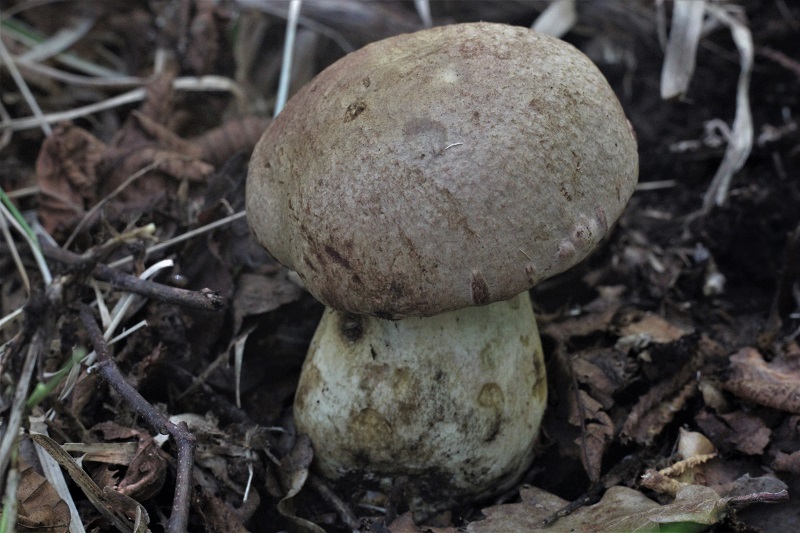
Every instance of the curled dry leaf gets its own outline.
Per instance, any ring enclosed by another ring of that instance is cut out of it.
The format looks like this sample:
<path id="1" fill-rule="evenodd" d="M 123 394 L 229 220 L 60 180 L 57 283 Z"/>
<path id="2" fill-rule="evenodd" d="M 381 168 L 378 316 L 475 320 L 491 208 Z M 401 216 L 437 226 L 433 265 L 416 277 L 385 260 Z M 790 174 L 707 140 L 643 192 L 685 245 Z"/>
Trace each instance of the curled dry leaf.
<path id="1" fill-rule="evenodd" d="M 136 454 L 128 467 L 124 477 L 120 482 L 117 488 L 119 492 L 139 501 L 145 500 L 159 493 L 164 483 L 167 469 L 167 461 L 163 453 L 152 437 L 146 434 L 140 434 L 138 448 Z"/>
<path id="2" fill-rule="evenodd" d="M 621 435 L 623 442 L 632 441 L 649 445 L 665 426 L 673 420 L 676 414 L 686 406 L 686 402 L 697 393 L 696 374 L 707 358 L 716 353 L 716 344 L 696 335 L 683 335 L 673 342 L 655 343 L 646 351 L 652 361 L 644 366 L 645 373 L 654 376 L 668 376 L 653 385 L 638 401 L 623 424 Z"/>
<path id="3" fill-rule="evenodd" d="M 256 116 L 246 116 L 230 120 L 220 126 L 191 139 L 192 143 L 199 148 L 203 160 L 215 165 L 220 165 L 240 151 L 251 151 L 271 121 L 267 118 Z"/>
<path id="4" fill-rule="evenodd" d="M 751 347 L 746 347 L 730 357 L 731 373 L 729 377 L 723 384 L 724 389 L 745 400 L 776 409 L 800 415 L 800 397 L 797 393 L 800 383 L 800 367 L 797 361 L 788 361 L 779 357 L 768 364 L 757 350 Z"/>
<path id="5" fill-rule="evenodd" d="M 134 444 L 135 448 L 134 454 L 127 456 L 118 454 L 114 455 L 106 454 L 101 457 L 95 458 L 91 455 L 85 455 L 83 459 L 84 463 L 99 460 L 106 463 L 121 465 L 127 467 L 115 487 L 118 492 L 137 501 L 143 501 L 157 494 L 161 489 L 164 483 L 168 466 L 165 454 L 150 434 L 137 429 L 123 426 L 112 421 L 107 421 L 94 426 L 91 431 L 99 435 L 106 441 L 135 439 L 134 443 L 108 443 L 121 445 Z"/>
<path id="6" fill-rule="evenodd" d="M 641 397 L 627 418 L 622 428 L 621 437 L 624 442 L 634 441 L 641 444 L 650 445 L 665 426 L 672 421 L 676 413 L 683 409 L 686 403 L 696 392 L 696 384 L 690 380 L 692 372 L 682 371 L 676 379 L 669 379 L 657 384 Z"/>
<path id="7" fill-rule="evenodd" d="M 283 517 L 301 530 L 311 533 L 324 533 L 323 529 L 317 525 L 296 515 L 293 499 L 298 494 L 305 484 L 309 474 L 309 469 L 314 456 L 310 438 L 306 435 L 299 435 L 296 440 L 292 449 L 289 453 L 281 462 L 279 469 L 279 475 L 282 486 L 286 493 L 278 504 L 278 510 Z"/>

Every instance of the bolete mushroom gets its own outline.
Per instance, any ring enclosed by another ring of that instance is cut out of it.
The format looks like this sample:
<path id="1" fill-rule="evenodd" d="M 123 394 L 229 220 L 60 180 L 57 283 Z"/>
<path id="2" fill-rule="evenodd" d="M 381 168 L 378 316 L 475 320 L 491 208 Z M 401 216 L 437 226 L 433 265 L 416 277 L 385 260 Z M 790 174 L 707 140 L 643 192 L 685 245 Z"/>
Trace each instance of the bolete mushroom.
<path id="1" fill-rule="evenodd" d="M 547 396 L 541 345 L 527 289 L 577 263 L 602 239 L 627 203 L 638 177 L 636 140 L 613 90 L 591 61 L 569 43 L 522 28 L 487 22 L 438 27 L 373 43 L 332 64 L 295 95 L 257 143 L 250 165 L 247 186 L 247 218 L 258 240 L 279 262 L 296 271 L 310 292 L 328 306 L 311 345 L 301 375 L 294 406 L 297 428 L 312 438 L 317 469 L 330 480 L 382 489 L 402 478 L 412 510 L 427 512 L 485 497 L 511 487 L 529 467 Z"/>

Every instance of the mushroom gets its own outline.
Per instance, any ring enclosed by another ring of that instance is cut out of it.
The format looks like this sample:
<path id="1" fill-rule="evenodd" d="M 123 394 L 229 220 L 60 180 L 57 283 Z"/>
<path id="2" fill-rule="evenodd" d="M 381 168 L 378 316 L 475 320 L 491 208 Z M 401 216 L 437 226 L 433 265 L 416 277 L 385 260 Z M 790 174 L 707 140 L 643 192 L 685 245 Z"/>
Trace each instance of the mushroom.
<path id="1" fill-rule="evenodd" d="M 637 184 L 638 166 L 636 140 L 613 90 L 589 59 L 568 43 L 524 28 L 490 23 L 472 23 L 438 27 L 375 42 L 335 62 L 300 90 L 288 103 L 257 144 L 248 170 L 247 217 L 257 239 L 279 262 L 296 271 L 309 291 L 328 306 L 312 341 L 299 381 L 294 407 L 297 429 L 311 437 L 318 472 L 347 489 L 386 489 L 402 480 L 411 509 L 426 513 L 496 494 L 513 486 L 530 465 L 547 394 L 542 349 L 527 289 L 583 260 L 619 216 Z"/>

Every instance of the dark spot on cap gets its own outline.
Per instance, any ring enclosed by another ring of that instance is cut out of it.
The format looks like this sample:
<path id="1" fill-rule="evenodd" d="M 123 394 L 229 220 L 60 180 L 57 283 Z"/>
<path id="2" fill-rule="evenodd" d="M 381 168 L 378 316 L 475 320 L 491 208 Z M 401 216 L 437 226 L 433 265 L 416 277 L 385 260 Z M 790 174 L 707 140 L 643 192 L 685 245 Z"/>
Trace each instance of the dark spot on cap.
<path id="1" fill-rule="evenodd" d="M 393 298 L 399 298 L 403 297 L 404 293 L 404 283 L 396 281 L 392 281 L 387 289 Z"/>
<path id="2" fill-rule="evenodd" d="M 599 224 L 600 228 L 602 228 L 603 234 L 607 233 L 608 229 L 608 224 L 606 215 L 605 210 L 601 207 L 597 207 L 595 211 L 596 218 Z"/>
<path id="3" fill-rule="evenodd" d="M 329 245 L 325 245 L 324 248 L 325 253 L 329 256 L 332 260 L 345 268 L 350 269 L 351 266 L 348 260 L 333 248 Z"/>
<path id="4" fill-rule="evenodd" d="M 342 317 L 340 325 L 340 331 L 342 335 L 348 342 L 353 343 L 357 342 L 362 337 L 364 332 L 363 327 L 363 318 L 357 315 L 345 314 Z"/>
<path id="5" fill-rule="evenodd" d="M 471 283 L 471 293 L 473 302 L 478 305 L 486 305 L 489 301 L 489 289 L 482 275 L 479 271 L 473 271 Z"/>
<path id="6" fill-rule="evenodd" d="M 345 114 L 344 121 L 346 123 L 352 121 L 356 118 L 367 108 L 366 103 L 360 101 L 350 104 L 348 107 Z"/>

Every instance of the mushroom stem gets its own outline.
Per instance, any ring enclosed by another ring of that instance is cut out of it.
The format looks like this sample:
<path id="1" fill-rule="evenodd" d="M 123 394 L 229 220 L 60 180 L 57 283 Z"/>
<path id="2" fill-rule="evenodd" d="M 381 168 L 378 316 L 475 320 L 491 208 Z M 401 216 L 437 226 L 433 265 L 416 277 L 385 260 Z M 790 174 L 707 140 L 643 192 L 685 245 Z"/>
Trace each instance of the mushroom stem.
<path id="1" fill-rule="evenodd" d="M 294 408 L 298 431 L 308 434 L 313 442 L 317 467 L 326 478 L 348 484 L 349 489 L 386 489 L 401 477 L 407 478 L 407 500 L 412 511 L 425 513 L 495 494 L 513 486 L 529 466 L 545 405 L 547 390 L 541 344 L 529 297 L 526 291 L 511 300 L 439 314 L 432 317 L 389 321 L 365 315 L 352 315 L 328 308 L 315 334 L 300 378 Z"/>

